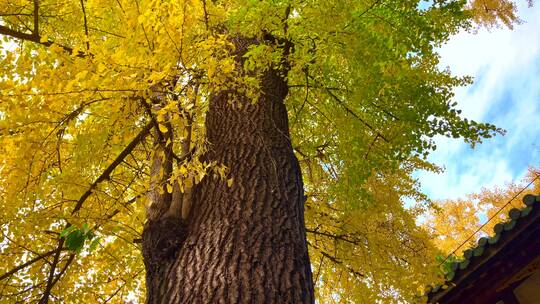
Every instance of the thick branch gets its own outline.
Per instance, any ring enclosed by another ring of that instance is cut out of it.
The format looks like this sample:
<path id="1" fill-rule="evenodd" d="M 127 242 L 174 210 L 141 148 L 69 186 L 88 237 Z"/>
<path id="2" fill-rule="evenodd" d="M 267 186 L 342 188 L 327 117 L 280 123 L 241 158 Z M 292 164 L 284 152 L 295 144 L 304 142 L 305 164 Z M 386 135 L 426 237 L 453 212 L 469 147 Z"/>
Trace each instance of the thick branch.
<path id="1" fill-rule="evenodd" d="M 55 249 L 55 254 L 54 259 L 51 265 L 47 282 L 47 285 L 44 292 L 39 304 L 44 304 L 48 303 L 49 296 L 53 286 L 54 286 L 54 274 L 57 266 L 60 259 L 61 249 L 64 243 L 64 239 L 63 237 L 58 240 L 58 245 L 56 251 Z"/>
<path id="2" fill-rule="evenodd" d="M 66 271 L 70 264 L 73 262 L 76 255 L 72 252 L 71 254 L 70 252 L 68 259 L 64 265 L 61 270 L 58 274 L 54 279 L 52 283 L 53 286 L 57 283 Z"/>
<path id="3" fill-rule="evenodd" d="M 34 5 L 34 10 L 33 14 L 34 20 L 34 26 L 33 33 L 35 36 L 39 36 L 39 1 L 37 0 L 35 0 L 33 1 Z"/>

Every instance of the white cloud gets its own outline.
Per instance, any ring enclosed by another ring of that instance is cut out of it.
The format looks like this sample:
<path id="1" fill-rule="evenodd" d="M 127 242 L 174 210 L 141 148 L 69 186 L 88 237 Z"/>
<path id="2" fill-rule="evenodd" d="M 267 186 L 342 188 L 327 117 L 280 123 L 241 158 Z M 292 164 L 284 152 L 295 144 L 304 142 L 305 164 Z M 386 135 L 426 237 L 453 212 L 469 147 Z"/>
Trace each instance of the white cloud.
<path id="1" fill-rule="evenodd" d="M 540 7 L 526 8 L 522 7 L 520 12 L 526 23 L 516 26 L 513 31 L 507 29 L 481 30 L 476 34 L 462 32 L 456 35 L 440 51 L 442 68 L 449 66 L 454 75 L 467 75 L 475 77 L 475 85 L 457 89 L 455 98 L 465 117 L 480 121 L 493 123 L 507 130 L 507 136 L 488 140 L 473 151 L 460 141 L 444 138 L 437 138 L 438 149 L 430 156 L 430 160 L 445 167 L 446 171 L 439 175 L 423 172 L 417 173 L 425 192 L 435 199 L 456 198 L 479 190 L 483 187 L 503 185 L 507 182 L 520 180 L 526 171 L 527 165 L 540 166 L 540 148 L 534 144 L 540 140 L 540 125 L 537 120 L 540 115 L 540 34 Z"/>

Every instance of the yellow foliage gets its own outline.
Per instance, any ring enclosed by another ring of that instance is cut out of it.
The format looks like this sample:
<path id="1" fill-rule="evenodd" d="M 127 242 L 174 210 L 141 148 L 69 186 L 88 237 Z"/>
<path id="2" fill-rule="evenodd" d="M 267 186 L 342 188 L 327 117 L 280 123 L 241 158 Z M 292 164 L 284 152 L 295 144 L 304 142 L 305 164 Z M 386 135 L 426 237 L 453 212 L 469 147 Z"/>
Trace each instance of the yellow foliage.
<path id="1" fill-rule="evenodd" d="M 167 139 L 164 146 L 173 145 L 178 165 L 157 191 L 171 193 L 176 180 L 183 191 L 212 173 L 233 187 L 237 181 L 227 176 L 227 169 L 221 164 L 207 162 L 201 157 L 208 149 L 204 125 L 211 95 L 235 90 L 254 102 L 259 98 L 262 72 L 276 66 L 286 67 L 287 75 L 281 75 L 290 87 L 286 101 L 290 124 L 291 142 L 299 158 L 307 194 L 306 223 L 318 298 L 327 303 L 338 297 L 342 303 L 415 301 L 422 287 L 436 280 L 435 249 L 429 241 L 430 235 L 415 222 L 426 206 L 404 207 L 406 200 L 425 201 L 411 172 L 419 169 L 438 170 L 421 158 L 434 149 L 433 136 L 440 135 L 460 137 L 473 144 L 500 131 L 493 126 L 464 120 L 450 102 L 453 87 L 467 84 L 469 80 L 453 77 L 446 71 L 439 71 L 435 46 L 445 42 L 449 35 L 467 26 L 469 18 L 459 2 L 445 1 L 424 11 L 413 1 L 313 1 L 95 0 L 73 1 L 38 0 L 0 0 L 0 183 L 0 300 L 9 303 L 38 301 L 46 289 L 58 303 L 126 303 L 144 298 L 144 270 L 138 241 L 145 221 L 145 207 L 151 203 L 146 196 L 165 173 L 162 166 L 152 181 L 149 177 L 155 153 L 163 160 L 165 151 L 147 136 L 150 132 Z M 496 17 L 507 25 L 517 20 L 513 6 L 506 1 L 477 0 L 470 5 L 479 23 L 493 24 Z M 82 227 L 86 223 L 99 238 L 95 251 L 85 244 L 79 253 L 66 249 L 60 234 L 68 227 Z M 234 39 L 241 36 L 258 41 L 239 59 Z M 435 229 L 451 233 L 442 222 Z M 242 103 L 233 101 L 231 107 L 242 107 Z"/>
<path id="2" fill-rule="evenodd" d="M 512 183 L 505 186 L 491 189 L 482 189 L 478 192 L 461 199 L 436 202 L 437 209 L 432 210 L 425 220 L 424 224 L 435 236 L 435 245 L 446 255 L 453 254 L 460 257 L 464 251 L 475 246 L 480 236 L 494 236 L 494 226 L 498 223 L 508 221 L 509 211 L 513 208 L 521 209 L 525 207 L 521 199 L 527 194 L 537 195 L 540 191 L 540 180 L 536 179 L 540 172 L 536 169 L 531 168 L 521 183 Z M 532 180 L 536 181 L 530 186 L 522 191 Z"/>

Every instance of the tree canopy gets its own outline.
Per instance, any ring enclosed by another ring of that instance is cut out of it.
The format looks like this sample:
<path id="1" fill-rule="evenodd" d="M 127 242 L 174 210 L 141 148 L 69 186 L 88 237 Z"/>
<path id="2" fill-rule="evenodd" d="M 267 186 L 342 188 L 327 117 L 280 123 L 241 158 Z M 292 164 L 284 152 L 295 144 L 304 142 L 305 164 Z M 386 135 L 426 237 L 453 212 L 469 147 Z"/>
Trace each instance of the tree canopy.
<path id="1" fill-rule="evenodd" d="M 425 226 L 434 234 L 436 246 L 443 251 L 446 256 L 453 255 L 459 258 L 464 251 L 475 246 L 479 238 L 483 236 L 494 236 L 494 225 L 508 220 L 510 210 L 514 208 L 522 209 L 526 207 L 522 198 L 529 193 L 535 195 L 540 192 L 539 171 L 535 168 L 529 168 L 528 172 L 521 182 L 508 184 L 504 186 L 498 186 L 491 189 L 485 188 L 470 194 L 465 198 L 435 202 L 436 208 L 430 210 L 425 221 Z"/>
<path id="2" fill-rule="evenodd" d="M 436 147 L 432 138 L 437 135 L 461 138 L 473 145 L 501 131 L 494 126 L 462 118 L 453 99 L 453 88 L 471 83 L 469 78 L 458 78 L 439 68 L 437 50 L 453 33 L 473 28 L 474 17 L 478 22 L 511 24 L 517 20 L 514 6 L 497 13 L 477 7 L 509 1 L 436 1 L 424 7 L 417 1 L 389 0 L 352 1 L 154 0 L 87 0 L 62 2 L 51 0 L 0 0 L 0 230 L 0 300 L 7 302 L 39 301 L 46 292 L 54 302 L 78 303 L 143 301 L 144 295 L 144 272 L 139 243 L 151 184 L 151 159 L 161 152 L 148 135 L 155 129 L 160 134 L 174 133 L 174 157 L 177 164 L 165 188 L 170 193 L 176 184 L 185 192 L 211 172 L 233 185 L 225 166 L 200 158 L 208 148 L 204 124 L 211 94 L 234 89 L 256 100 L 260 87 L 260 76 L 271 67 L 286 65 L 289 93 L 286 100 L 292 143 L 301 165 L 306 193 L 306 227 L 317 296 L 325 302 L 374 302 L 417 301 L 427 283 L 437 280 L 436 252 L 428 232 L 416 224 L 416 217 L 427 209 L 424 203 L 405 209 L 404 199 L 426 201 L 411 173 L 417 170 L 439 170 L 424 159 Z M 235 68 L 234 42 L 239 36 L 257 40 L 241 60 L 245 74 Z M 167 101 L 158 107 L 148 101 L 155 96 Z M 244 107 L 241 102 L 230 107 Z"/>

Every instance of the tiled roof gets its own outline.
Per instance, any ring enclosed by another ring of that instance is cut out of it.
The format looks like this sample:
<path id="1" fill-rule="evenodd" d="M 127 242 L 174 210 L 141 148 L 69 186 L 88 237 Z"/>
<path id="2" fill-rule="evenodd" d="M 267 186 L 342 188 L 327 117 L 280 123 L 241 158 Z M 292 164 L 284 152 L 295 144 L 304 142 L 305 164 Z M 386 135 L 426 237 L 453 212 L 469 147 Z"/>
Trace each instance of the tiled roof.
<path id="1" fill-rule="evenodd" d="M 534 195 L 528 194 L 522 199 L 526 207 L 520 209 L 514 208 L 509 211 L 509 219 L 505 222 L 499 223 L 494 226 L 494 236 L 490 237 L 483 237 L 479 239 L 476 247 L 464 251 L 462 260 L 452 263 L 450 272 L 446 274 L 446 285 L 448 288 L 444 289 L 439 285 L 428 291 L 429 303 L 435 303 L 446 293 L 447 293 L 459 283 L 454 281 L 475 270 L 468 266 L 472 264 L 477 265 L 483 264 L 483 260 L 487 261 L 498 249 L 497 247 L 504 247 L 506 243 L 520 233 L 522 226 L 528 225 L 530 221 L 525 219 L 531 214 L 538 216 L 540 213 L 540 195 Z M 486 251 L 490 251 L 490 254 L 484 254 Z"/>

